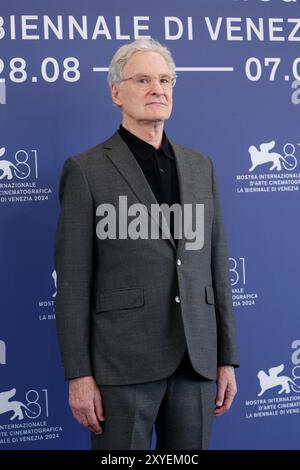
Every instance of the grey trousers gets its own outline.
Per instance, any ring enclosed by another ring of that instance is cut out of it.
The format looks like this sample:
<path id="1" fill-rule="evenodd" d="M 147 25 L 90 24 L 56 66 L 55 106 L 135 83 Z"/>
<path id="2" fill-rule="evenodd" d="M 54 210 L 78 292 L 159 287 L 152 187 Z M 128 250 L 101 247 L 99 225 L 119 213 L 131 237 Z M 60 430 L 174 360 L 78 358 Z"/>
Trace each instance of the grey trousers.
<path id="1" fill-rule="evenodd" d="M 103 385 L 99 386 L 102 398 L 102 404 L 106 421 L 102 422 L 103 433 L 99 435 L 91 434 L 91 449 L 96 450 L 151 450 L 153 426 L 155 426 L 156 438 L 156 445 L 155 450 L 170 450 L 193 449 L 204 450 L 208 448 L 213 416 L 215 393 L 215 382 L 204 378 L 194 371 L 186 350 L 184 355 L 175 372 L 170 376 L 156 381 L 137 384 L 123 385 Z"/>

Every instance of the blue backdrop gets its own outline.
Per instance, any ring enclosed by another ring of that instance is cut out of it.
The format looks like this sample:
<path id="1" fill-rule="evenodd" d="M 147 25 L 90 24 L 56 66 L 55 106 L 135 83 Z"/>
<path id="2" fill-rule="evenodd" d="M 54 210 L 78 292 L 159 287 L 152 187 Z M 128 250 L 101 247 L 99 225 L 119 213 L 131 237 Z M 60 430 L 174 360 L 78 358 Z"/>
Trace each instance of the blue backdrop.
<path id="1" fill-rule="evenodd" d="M 213 158 L 217 170 L 229 246 L 233 300 L 237 321 L 241 367 L 237 372 L 239 391 L 230 413 L 214 421 L 211 449 L 299 449 L 300 378 L 299 281 L 300 276 L 299 167 L 300 144 L 299 125 L 300 99 L 300 0 L 166 0 L 162 2 L 114 1 L 78 0 L 42 1 L 2 0 L 0 11 L 0 172 L 1 247 L 0 394 L 0 448 L 5 449 L 89 449 L 89 433 L 75 422 L 68 407 L 67 386 L 64 382 L 55 329 L 54 302 L 56 287 L 53 252 L 54 235 L 59 208 L 57 193 L 59 178 L 64 160 L 99 143 L 112 134 L 119 125 L 121 116 L 112 105 L 105 72 L 113 53 L 119 46 L 140 36 L 152 36 L 170 47 L 178 67 L 172 118 L 166 124 L 167 134 L 179 143 L 192 147 Z"/>

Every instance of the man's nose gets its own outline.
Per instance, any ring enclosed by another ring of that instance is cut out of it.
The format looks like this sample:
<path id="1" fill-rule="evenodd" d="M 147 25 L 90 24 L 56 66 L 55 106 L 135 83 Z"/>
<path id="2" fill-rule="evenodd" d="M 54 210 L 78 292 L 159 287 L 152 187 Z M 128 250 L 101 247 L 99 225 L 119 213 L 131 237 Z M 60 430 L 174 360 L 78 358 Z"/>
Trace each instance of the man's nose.
<path id="1" fill-rule="evenodd" d="M 151 83 L 150 91 L 153 93 L 160 94 L 164 94 L 165 91 L 160 82 L 160 79 L 158 78 L 153 77 Z"/>

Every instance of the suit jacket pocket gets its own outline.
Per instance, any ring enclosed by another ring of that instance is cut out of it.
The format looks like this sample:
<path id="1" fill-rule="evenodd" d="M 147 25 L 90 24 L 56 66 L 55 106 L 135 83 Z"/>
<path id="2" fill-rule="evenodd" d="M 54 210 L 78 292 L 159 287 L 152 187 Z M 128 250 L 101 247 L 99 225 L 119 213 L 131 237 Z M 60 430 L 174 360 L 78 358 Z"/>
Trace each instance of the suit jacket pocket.
<path id="1" fill-rule="evenodd" d="M 109 289 L 101 291 L 100 290 L 97 296 L 96 312 L 100 312 L 113 310 L 128 309 L 144 306 L 144 291 L 143 287 L 136 287 L 134 288 L 127 288 Z"/>
<path id="2" fill-rule="evenodd" d="M 205 286 L 206 303 L 210 304 L 214 305 L 215 303 L 214 292 L 212 286 Z"/>

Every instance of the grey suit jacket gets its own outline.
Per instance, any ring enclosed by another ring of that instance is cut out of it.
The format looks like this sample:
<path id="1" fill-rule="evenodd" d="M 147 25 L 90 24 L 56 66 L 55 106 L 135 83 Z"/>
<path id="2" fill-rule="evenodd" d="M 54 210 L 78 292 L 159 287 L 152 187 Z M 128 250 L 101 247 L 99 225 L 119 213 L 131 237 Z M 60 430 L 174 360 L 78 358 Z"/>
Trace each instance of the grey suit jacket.
<path id="1" fill-rule="evenodd" d="M 62 170 L 59 193 L 61 209 L 57 225 L 55 245 L 55 266 L 57 273 L 57 292 L 55 308 L 59 341 L 66 378 L 93 375 L 99 384 L 119 385 L 157 380 L 171 374 L 176 368 L 187 345 L 194 369 L 206 378 L 216 379 L 217 366 L 227 364 L 238 365 L 227 250 L 213 165 L 210 159 L 192 150 L 170 141 L 174 151 L 178 175 L 181 204 L 204 204 L 204 247 L 199 250 L 187 250 L 184 237 L 178 240 L 177 250 L 173 237 L 163 239 L 161 231 L 158 239 L 99 239 L 96 234 L 96 225 L 100 218 L 95 213 L 99 204 L 110 203 L 118 210 L 120 195 L 127 196 L 128 206 L 135 203 L 144 203 L 151 219 L 151 204 L 158 203 L 140 167 L 124 141 L 117 132 L 111 138 L 81 154 L 67 159 Z M 165 228 L 160 220 L 160 228 L 165 234 Z"/>

